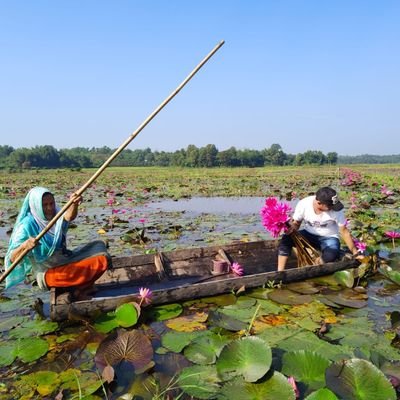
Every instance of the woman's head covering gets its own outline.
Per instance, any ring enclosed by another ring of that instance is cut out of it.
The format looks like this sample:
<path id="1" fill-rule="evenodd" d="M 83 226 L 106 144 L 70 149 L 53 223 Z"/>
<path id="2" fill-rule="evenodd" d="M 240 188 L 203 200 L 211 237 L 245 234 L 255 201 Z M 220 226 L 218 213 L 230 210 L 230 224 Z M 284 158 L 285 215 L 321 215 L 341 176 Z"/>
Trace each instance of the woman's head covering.
<path id="1" fill-rule="evenodd" d="M 43 195 L 47 193 L 52 194 L 49 190 L 43 187 L 34 187 L 29 192 L 25 198 L 23 204 L 19 213 L 11 236 L 7 253 L 5 259 L 5 265 L 6 271 L 12 264 L 10 257 L 12 252 L 30 237 L 36 237 L 48 224 L 43 211 L 42 202 Z M 37 245 L 30 253 L 26 255 L 6 278 L 6 288 L 23 281 L 26 275 L 31 271 L 33 262 L 40 263 L 44 262 L 53 254 L 55 249 L 61 245 L 63 234 L 63 218 L 60 218 L 52 228 L 42 237 Z"/>

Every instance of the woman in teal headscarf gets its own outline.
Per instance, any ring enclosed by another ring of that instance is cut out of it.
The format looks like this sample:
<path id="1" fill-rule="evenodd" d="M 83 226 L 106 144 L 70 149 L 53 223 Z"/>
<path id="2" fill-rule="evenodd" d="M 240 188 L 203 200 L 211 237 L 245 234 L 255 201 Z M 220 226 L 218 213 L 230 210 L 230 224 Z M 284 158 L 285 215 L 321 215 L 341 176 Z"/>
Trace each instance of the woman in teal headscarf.
<path id="1" fill-rule="evenodd" d="M 70 197 L 74 201 L 64 214 L 36 245 L 35 237 L 43 230 L 58 211 L 53 194 L 48 189 L 41 187 L 34 187 L 27 195 L 24 201 L 14 227 L 5 259 L 5 266 L 6 270 L 10 267 L 16 258 L 25 251 L 31 250 L 11 272 L 6 279 L 6 288 L 24 281 L 28 274 L 32 274 L 41 288 L 46 289 L 53 287 L 76 287 L 77 293 L 83 292 L 93 284 L 104 272 L 110 264 L 110 258 L 103 241 L 95 241 L 72 251 L 66 249 L 66 236 L 70 221 L 76 218 L 79 205 L 82 201 L 81 197 L 74 194 Z"/>

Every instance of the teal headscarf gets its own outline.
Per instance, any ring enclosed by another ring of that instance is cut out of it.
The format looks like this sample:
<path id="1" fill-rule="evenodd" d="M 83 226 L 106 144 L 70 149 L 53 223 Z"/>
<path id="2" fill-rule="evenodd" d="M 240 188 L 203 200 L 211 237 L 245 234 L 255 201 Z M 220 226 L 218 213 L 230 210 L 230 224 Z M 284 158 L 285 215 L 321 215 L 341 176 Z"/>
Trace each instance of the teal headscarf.
<path id="1" fill-rule="evenodd" d="M 45 217 L 42 205 L 42 198 L 45 193 L 51 193 L 48 189 L 41 187 L 34 187 L 29 192 L 25 198 L 17 219 L 11 236 L 7 253 L 5 259 L 5 265 L 6 271 L 12 264 L 10 257 L 11 253 L 30 237 L 35 237 L 47 226 L 48 222 Z M 34 263 L 42 263 L 48 259 L 54 252 L 58 248 L 62 247 L 63 243 L 63 236 L 66 232 L 68 225 L 64 218 L 60 218 L 52 228 L 42 237 L 37 245 L 31 252 L 26 255 L 6 278 L 6 288 L 14 285 L 23 281 L 25 277 L 31 270 Z"/>

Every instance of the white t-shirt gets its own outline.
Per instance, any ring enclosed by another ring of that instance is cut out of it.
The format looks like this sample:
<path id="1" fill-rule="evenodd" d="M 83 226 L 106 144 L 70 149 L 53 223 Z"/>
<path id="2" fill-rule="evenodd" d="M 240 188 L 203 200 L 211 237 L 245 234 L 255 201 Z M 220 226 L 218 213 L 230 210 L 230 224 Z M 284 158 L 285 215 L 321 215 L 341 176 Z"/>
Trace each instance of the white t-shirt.
<path id="1" fill-rule="evenodd" d="M 296 206 L 293 216 L 294 221 L 302 222 L 301 230 L 302 228 L 309 232 L 316 235 L 328 237 L 335 237 L 339 238 L 339 226 L 344 226 L 346 221 L 343 209 L 337 212 L 332 210 L 328 211 L 324 211 L 317 215 L 314 210 L 313 203 L 315 199 L 315 195 L 313 196 L 309 196 L 299 201 Z"/>

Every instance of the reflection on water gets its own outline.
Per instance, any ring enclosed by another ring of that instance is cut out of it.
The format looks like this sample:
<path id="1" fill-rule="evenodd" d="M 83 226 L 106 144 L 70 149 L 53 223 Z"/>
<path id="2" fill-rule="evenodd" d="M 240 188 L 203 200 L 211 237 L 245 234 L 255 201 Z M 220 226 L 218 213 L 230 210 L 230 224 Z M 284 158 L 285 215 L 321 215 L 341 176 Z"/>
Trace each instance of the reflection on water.
<path id="1" fill-rule="evenodd" d="M 182 199 L 177 201 L 167 200 L 148 204 L 148 208 L 157 209 L 164 211 L 182 211 L 200 213 L 227 214 L 235 213 L 236 214 L 258 214 L 265 203 L 265 197 L 195 197 L 188 199 Z"/>

